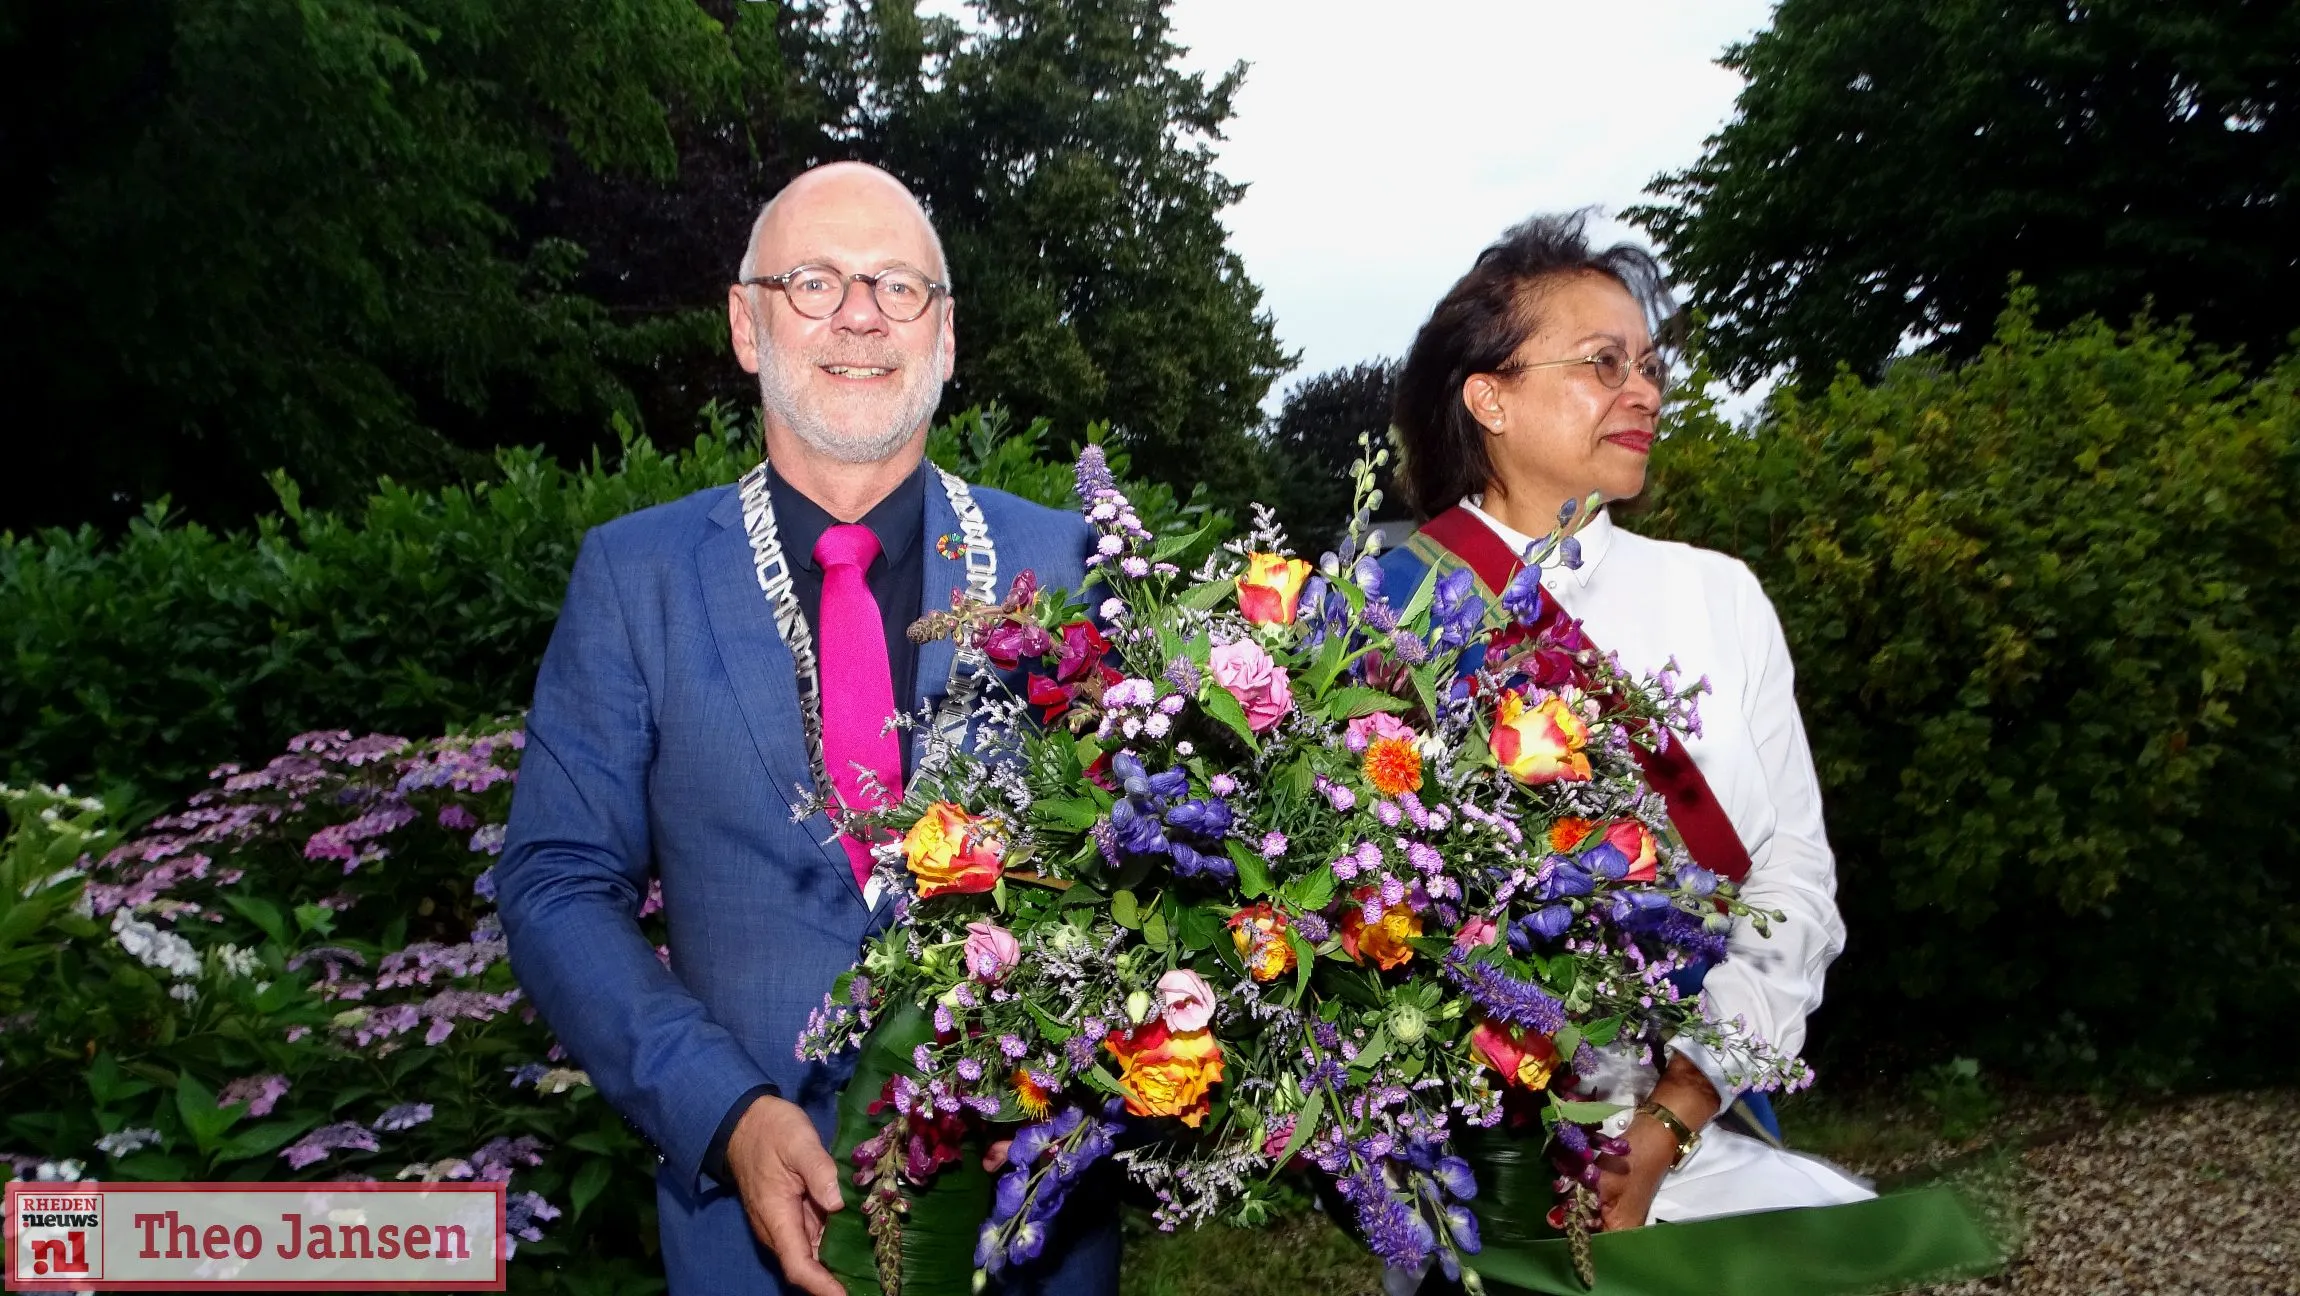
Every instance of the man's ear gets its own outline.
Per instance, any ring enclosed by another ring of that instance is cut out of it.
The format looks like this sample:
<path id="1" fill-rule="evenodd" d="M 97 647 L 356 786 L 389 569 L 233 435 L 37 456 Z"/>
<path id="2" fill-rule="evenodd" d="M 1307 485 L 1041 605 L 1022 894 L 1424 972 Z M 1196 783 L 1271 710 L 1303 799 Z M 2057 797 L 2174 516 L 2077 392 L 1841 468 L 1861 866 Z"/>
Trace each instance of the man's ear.
<path id="1" fill-rule="evenodd" d="M 747 372 L 755 374 L 759 372 L 761 359 L 758 353 L 756 328 L 751 309 L 751 293 L 745 286 L 737 284 L 728 288 L 728 316 L 732 349 L 740 367 Z"/>
<path id="2" fill-rule="evenodd" d="M 955 359 L 955 299 L 946 298 L 939 350 L 940 372 L 941 380 L 947 383 L 954 373 Z"/>

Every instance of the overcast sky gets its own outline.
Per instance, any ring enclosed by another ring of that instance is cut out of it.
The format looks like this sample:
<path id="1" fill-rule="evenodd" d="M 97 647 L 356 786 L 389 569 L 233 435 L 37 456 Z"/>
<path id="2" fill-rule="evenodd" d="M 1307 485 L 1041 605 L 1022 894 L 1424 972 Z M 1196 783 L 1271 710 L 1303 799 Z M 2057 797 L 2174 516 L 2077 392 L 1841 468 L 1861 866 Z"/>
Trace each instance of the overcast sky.
<path id="1" fill-rule="evenodd" d="M 1492 238 L 1526 215 L 1596 205 L 1614 213 L 1636 202 L 1655 174 L 1685 167 L 1729 114 L 1741 81 L 1713 62 L 1725 47 L 1768 24 L 1770 0 L 1613 0 L 1605 4 L 1559 0 L 1173 0 L 1174 37 L 1192 69 L 1218 72 L 1241 60 L 1250 65 L 1220 156 L 1222 174 L 1250 188 L 1224 219 L 1286 347 L 1300 353 L 1300 365 L 1275 391 L 1320 371 L 1401 352 L 1435 301 Z M 1613 223 L 1603 233 L 1631 237 L 1635 231 Z"/>

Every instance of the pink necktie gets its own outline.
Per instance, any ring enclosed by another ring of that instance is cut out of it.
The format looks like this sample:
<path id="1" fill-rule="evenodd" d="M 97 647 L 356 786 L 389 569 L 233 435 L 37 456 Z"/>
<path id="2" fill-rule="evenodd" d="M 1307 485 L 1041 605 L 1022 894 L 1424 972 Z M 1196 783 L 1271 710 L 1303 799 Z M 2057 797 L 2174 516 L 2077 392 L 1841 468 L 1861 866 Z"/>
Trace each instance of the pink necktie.
<path id="1" fill-rule="evenodd" d="M 898 733 L 886 727 L 896 708 L 882 613 L 864 578 L 868 566 L 881 552 L 877 537 L 864 525 L 832 525 L 819 539 L 813 555 L 824 572 L 819 618 L 822 739 L 825 765 L 841 804 L 853 811 L 876 809 L 901 795 L 901 757 Z M 848 833 L 840 837 L 858 884 L 867 886 L 873 865 L 867 845 Z M 879 791 L 867 790 L 859 765 L 876 776 Z"/>

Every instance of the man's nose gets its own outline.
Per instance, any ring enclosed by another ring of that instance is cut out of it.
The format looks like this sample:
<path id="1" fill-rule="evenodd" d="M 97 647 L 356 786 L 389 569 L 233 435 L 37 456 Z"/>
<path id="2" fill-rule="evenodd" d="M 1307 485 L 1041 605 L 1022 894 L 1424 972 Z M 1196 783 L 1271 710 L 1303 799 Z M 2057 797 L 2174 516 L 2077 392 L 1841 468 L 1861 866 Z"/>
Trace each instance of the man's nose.
<path id="1" fill-rule="evenodd" d="M 888 332 L 891 323 L 878 305 L 873 284 L 858 280 L 849 280 L 844 300 L 832 319 L 833 326 L 843 331 L 880 334 Z"/>

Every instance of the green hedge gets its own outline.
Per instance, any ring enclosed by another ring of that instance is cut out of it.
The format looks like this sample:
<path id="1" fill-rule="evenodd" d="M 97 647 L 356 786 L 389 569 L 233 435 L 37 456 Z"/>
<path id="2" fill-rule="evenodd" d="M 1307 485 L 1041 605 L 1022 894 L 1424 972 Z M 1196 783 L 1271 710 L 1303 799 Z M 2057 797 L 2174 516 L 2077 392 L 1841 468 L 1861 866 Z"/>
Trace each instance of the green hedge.
<path id="1" fill-rule="evenodd" d="M 385 483 L 355 517 L 301 508 L 293 483 L 276 480 L 284 508 L 249 534 L 170 523 L 165 505 L 153 505 L 125 536 L 107 537 L 90 528 L 0 539 L 0 772 L 19 782 L 42 779 L 110 789 L 114 802 L 170 797 L 191 789 L 216 762 L 274 751 L 295 732 L 346 727 L 425 733 L 524 708 L 584 530 L 618 516 L 737 478 L 756 459 L 755 425 L 711 410 L 708 431 L 683 453 L 665 454 L 625 432 L 621 463 L 567 470 L 532 450 L 503 452 L 498 480 L 429 494 Z M 1045 420 L 1017 429 L 997 411 L 965 413 L 934 430 L 929 454 L 969 479 L 1062 508 L 1074 507 L 1067 455 L 1049 455 Z M 1180 503 L 1164 486 L 1130 486 L 1150 525 L 1170 525 L 1205 506 Z"/>
<path id="2" fill-rule="evenodd" d="M 1823 784 L 1851 938 L 1819 1039 L 1925 1048 L 1979 1047 L 2000 1058 L 2169 1079 L 2204 1079 L 2245 1059 L 2290 1070 L 2289 1023 L 2300 1018 L 2300 819 L 2294 816 L 2300 713 L 2300 357 L 2255 375 L 2192 349 L 2182 331 L 2142 325 L 2123 335 L 2097 323 L 2041 334 L 2018 298 L 1990 349 L 1962 369 L 1904 362 L 1871 387 L 1846 377 L 1817 400 L 1782 397 L 1747 431 L 1697 410 L 1657 453 L 1653 505 L 1639 529 L 1743 556 L 1761 577 L 1784 621 Z"/>

